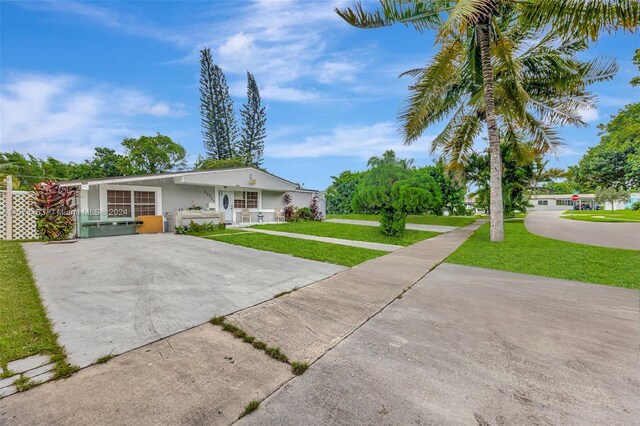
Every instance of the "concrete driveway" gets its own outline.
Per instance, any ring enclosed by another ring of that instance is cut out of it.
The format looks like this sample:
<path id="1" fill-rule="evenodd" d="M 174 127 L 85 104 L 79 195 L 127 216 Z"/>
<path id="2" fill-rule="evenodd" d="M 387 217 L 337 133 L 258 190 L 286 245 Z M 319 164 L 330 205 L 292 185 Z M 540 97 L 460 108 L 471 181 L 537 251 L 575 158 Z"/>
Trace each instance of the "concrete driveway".
<path id="1" fill-rule="evenodd" d="M 640 417 L 640 361 L 638 354 L 640 327 L 638 320 L 639 291 L 443 263 L 397 300 L 315 362 L 305 374 L 292 380 L 264 401 L 256 412 L 242 419 L 239 425 L 412 424 L 466 424 L 483 425 L 538 424 L 637 424 Z"/>
<path id="2" fill-rule="evenodd" d="M 525 218 L 524 222 L 527 229 L 532 233 L 549 238 L 584 244 L 615 248 L 640 250 L 640 223 L 616 223 L 580 221 L 560 218 L 562 211 L 531 211 Z"/>
<path id="3" fill-rule="evenodd" d="M 150 234 L 89 239 L 63 244 L 25 243 L 24 248 L 43 300 L 60 342 L 67 350 L 71 363 L 81 366 L 92 364 L 99 356 L 111 353 L 118 354 L 203 323 L 214 316 L 227 314 L 271 298 L 279 292 L 306 285 L 346 269 L 340 266 L 226 244 L 201 238 L 168 234 Z"/>

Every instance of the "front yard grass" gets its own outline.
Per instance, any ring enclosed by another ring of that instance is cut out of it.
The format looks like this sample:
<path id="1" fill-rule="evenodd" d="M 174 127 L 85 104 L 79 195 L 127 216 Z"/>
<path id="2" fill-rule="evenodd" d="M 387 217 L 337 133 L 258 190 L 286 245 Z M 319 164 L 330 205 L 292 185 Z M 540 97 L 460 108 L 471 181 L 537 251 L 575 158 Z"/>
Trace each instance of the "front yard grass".
<path id="1" fill-rule="evenodd" d="M 56 377 L 64 377 L 74 372 L 76 368 L 67 364 L 64 349 L 58 345 L 56 336 L 47 317 L 24 253 L 20 243 L 11 241 L 0 241 L 0 365 L 2 369 L 0 376 L 9 374 L 6 369 L 8 362 L 37 354 L 45 354 L 51 356 L 52 361 L 56 362 Z"/>
<path id="2" fill-rule="evenodd" d="M 310 222 L 298 222 L 279 224 L 258 225 L 253 228 L 302 234 L 351 240 L 407 246 L 432 237 L 439 235 L 439 233 L 433 232 L 410 230 L 405 230 L 403 237 L 395 237 L 383 235 L 378 227 L 326 222 L 308 221 Z"/>
<path id="3" fill-rule="evenodd" d="M 564 212 L 561 216 L 561 218 L 573 220 L 596 222 L 640 222 L 640 210 L 636 211 L 627 209 L 623 210 L 618 210 L 614 211 L 606 210 L 586 211 L 584 210 Z"/>
<path id="4" fill-rule="evenodd" d="M 477 218 L 470 216 L 446 216 L 424 215 L 409 215 L 407 218 L 407 223 L 417 224 L 434 225 L 453 226 L 460 227 L 468 225 L 475 222 Z M 370 214 L 355 214 L 333 215 L 329 214 L 326 219 L 340 219 L 361 220 L 374 221 L 379 222 L 380 218 L 378 215 Z"/>
<path id="5" fill-rule="evenodd" d="M 218 241 L 262 250 L 291 255 L 297 257 L 352 267 L 371 259 L 387 254 L 387 252 L 369 249 L 333 244 L 315 241 L 251 232 L 229 233 L 203 237 Z"/>
<path id="6" fill-rule="evenodd" d="M 640 251 L 598 247 L 550 239 L 532 234 L 527 231 L 522 221 L 505 222 L 505 240 L 500 243 L 490 243 L 489 238 L 489 224 L 483 225 L 460 247 L 444 261 L 451 263 L 572 280 L 636 289 L 640 289 L 640 282 L 635 265 L 640 265 Z"/>

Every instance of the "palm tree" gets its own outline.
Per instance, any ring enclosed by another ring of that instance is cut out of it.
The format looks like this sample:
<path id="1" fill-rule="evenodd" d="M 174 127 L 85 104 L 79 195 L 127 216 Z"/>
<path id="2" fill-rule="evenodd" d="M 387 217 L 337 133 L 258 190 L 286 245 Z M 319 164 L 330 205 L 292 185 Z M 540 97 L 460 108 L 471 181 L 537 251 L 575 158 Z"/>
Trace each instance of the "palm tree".
<path id="1" fill-rule="evenodd" d="M 466 83 L 481 86 L 475 93 L 477 104 L 484 103 L 482 120 L 487 126 L 491 167 L 490 207 L 491 241 L 500 241 L 504 240 L 502 185 L 502 168 L 495 84 L 493 52 L 500 47 L 504 52 L 505 65 L 510 66 L 512 51 L 507 43 L 498 44 L 503 40 L 498 21 L 504 14 L 516 17 L 520 28 L 540 31 L 549 24 L 559 36 L 576 35 L 588 39 L 595 39 L 602 30 L 613 31 L 621 28 L 635 30 L 639 21 L 638 0 L 622 0 L 615 2 L 600 0 L 453 0 L 380 0 L 380 9 L 373 12 L 366 12 L 359 1 L 352 8 L 335 9 L 339 16 L 352 25 L 361 28 L 375 28 L 400 23 L 414 26 L 419 32 L 429 28 L 437 31 L 436 41 L 444 47 L 434 58 L 432 73 L 435 80 L 430 85 L 438 90 L 439 95 L 424 99 L 425 103 L 436 101 L 440 105 L 428 105 L 414 114 L 424 123 L 439 121 L 459 105 L 456 96 L 445 91 L 449 76 L 456 71 L 456 59 L 466 49 L 475 65 L 468 68 L 473 73 L 462 76 Z M 527 114 L 525 97 L 513 96 L 505 99 L 505 104 L 511 103 L 508 114 L 500 117 L 509 124 L 515 116 L 521 124 L 529 121 L 531 127 L 543 128 L 546 124 Z M 458 133 L 471 130 L 467 120 L 458 125 Z M 412 130 L 405 125 L 405 138 L 409 144 L 412 140 Z M 503 94 L 507 95 L 521 93 L 517 86 Z M 441 115 L 429 116 L 429 111 L 440 111 Z"/>
<path id="2" fill-rule="evenodd" d="M 500 35 L 491 52 L 494 62 L 495 104 L 502 141 L 515 151 L 523 151 L 521 140 L 533 146 L 537 154 L 555 152 L 561 142 L 553 125 L 586 125 L 580 112 L 595 108 L 594 96 L 585 89 L 589 84 L 613 78 L 618 69 L 615 61 L 598 59 L 583 61 L 576 59 L 576 54 L 588 47 L 584 40 L 562 40 L 556 35 L 548 35 L 534 43 L 535 33 L 517 26 L 513 14 L 504 14 L 496 20 Z M 451 117 L 445 128 L 431 143 L 431 152 L 441 149 L 450 161 L 450 167 L 459 169 L 472 148 L 474 140 L 480 133 L 486 116 L 482 82 L 478 82 L 479 71 L 475 44 L 456 47 L 443 45 L 443 50 L 455 49 L 460 53 L 451 59 L 451 71 L 447 82 L 436 81 L 441 63 L 436 58 L 425 68 L 404 72 L 417 78 L 410 88 L 411 93 L 400 115 L 407 142 L 415 141 L 428 126 L 446 117 Z"/>

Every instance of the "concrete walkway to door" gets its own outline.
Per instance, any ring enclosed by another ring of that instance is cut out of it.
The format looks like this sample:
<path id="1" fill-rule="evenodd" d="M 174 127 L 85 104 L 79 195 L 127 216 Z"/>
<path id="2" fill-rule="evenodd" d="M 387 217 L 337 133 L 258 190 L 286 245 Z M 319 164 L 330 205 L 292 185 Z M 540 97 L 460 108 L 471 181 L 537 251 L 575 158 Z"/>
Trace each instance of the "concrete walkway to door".
<path id="1" fill-rule="evenodd" d="M 398 250 L 403 248 L 403 246 L 397 245 L 351 240 L 342 239 L 338 238 L 326 237 L 304 234 L 297 233 L 276 231 L 256 228 L 243 228 L 245 231 L 261 233 L 291 238 L 317 241 L 334 244 L 377 250 L 390 252 Z"/>
<path id="2" fill-rule="evenodd" d="M 640 250 L 640 223 L 613 223 L 580 221 L 560 218 L 562 211 L 532 211 L 527 214 L 524 221 L 526 228 L 532 233 L 553 239 L 590 245 L 614 248 Z"/>
<path id="3" fill-rule="evenodd" d="M 440 232 L 443 233 L 458 229 L 458 227 L 442 225 L 414 224 L 412 223 L 406 223 L 406 229 L 413 230 L 436 232 Z M 380 223 L 376 221 L 363 220 L 347 219 L 325 219 L 326 222 L 349 224 L 365 226 L 372 226 L 379 227 Z"/>

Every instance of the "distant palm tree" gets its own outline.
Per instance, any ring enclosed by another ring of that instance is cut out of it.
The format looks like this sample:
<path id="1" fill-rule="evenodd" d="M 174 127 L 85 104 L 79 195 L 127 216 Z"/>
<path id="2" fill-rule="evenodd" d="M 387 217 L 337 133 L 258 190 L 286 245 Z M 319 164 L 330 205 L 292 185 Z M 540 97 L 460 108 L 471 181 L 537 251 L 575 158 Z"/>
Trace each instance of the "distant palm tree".
<path id="1" fill-rule="evenodd" d="M 486 122 L 489 141 L 491 171 L 490 203 L 491 241 L 500 241 L 504 239 L 501 160 L 498 118 L 500 113 L 503 122 L 516 123 L 539 135 L 538 142 L 550 131 L 540 132 L 547 124 L 542 121 L 552 112 L 543 106 L 539 118 L 531 114 L 527 93 L 521 85 L 521 71 L 514 60 L 514 46 L 503 32 L 505 18 L 516 22 L 515 31 L 540 31 L 546 27 L 552 27 L 556 37 L 578 37 L 584 39 L 596 39 L 600 32 L 624 29 L 635 30 L 640 22 L 638 0 L 605 1 L 596 0 L 380 0 L 380 9 L 373 12 L 366 12 L 359 1 L 351 8 L 335 10 L 345 21 L 359 28 L 375 28 L 400 23 L 413 26 L 418 30 L 432 29 L 437 31 L 436 40 L 443 47 L 426 70 L 412 73 L 418 78 L 427 76 L 430 80 L 426 86 L 435 92 L 414 91 L 415 97 L 409 99 L 408 107 L 403 113 L 405 138 L 408 143 L 416 139 L 427 124 L 442 120 L 460 106 L 459 95 L 448 83 L 452 75 L 458 75 L 458 82 L 476 86 L 468 105 L 484 105 L 482 116 L 474 119 L 463 109 L 455 133 L 468 139 L 478 131 L 480 122 Z M 496 92 L 495 71 L 501 68 L 512 74 L 511 89 Z M 548 82 L 549 70 L 539 69 L 540 83 Z M 467 57 L 468 63 L 460 70 L 461 57 Z M 574 120 L 564 111 L 560 111 L 566 120 Z M 504 108 L 497 109 L 496 94 Z M 468 89 L 459 91 L 465 95 L 471 95 Z M 420 105 L 420 109 L 412 109 L 412 104 Z"/>

